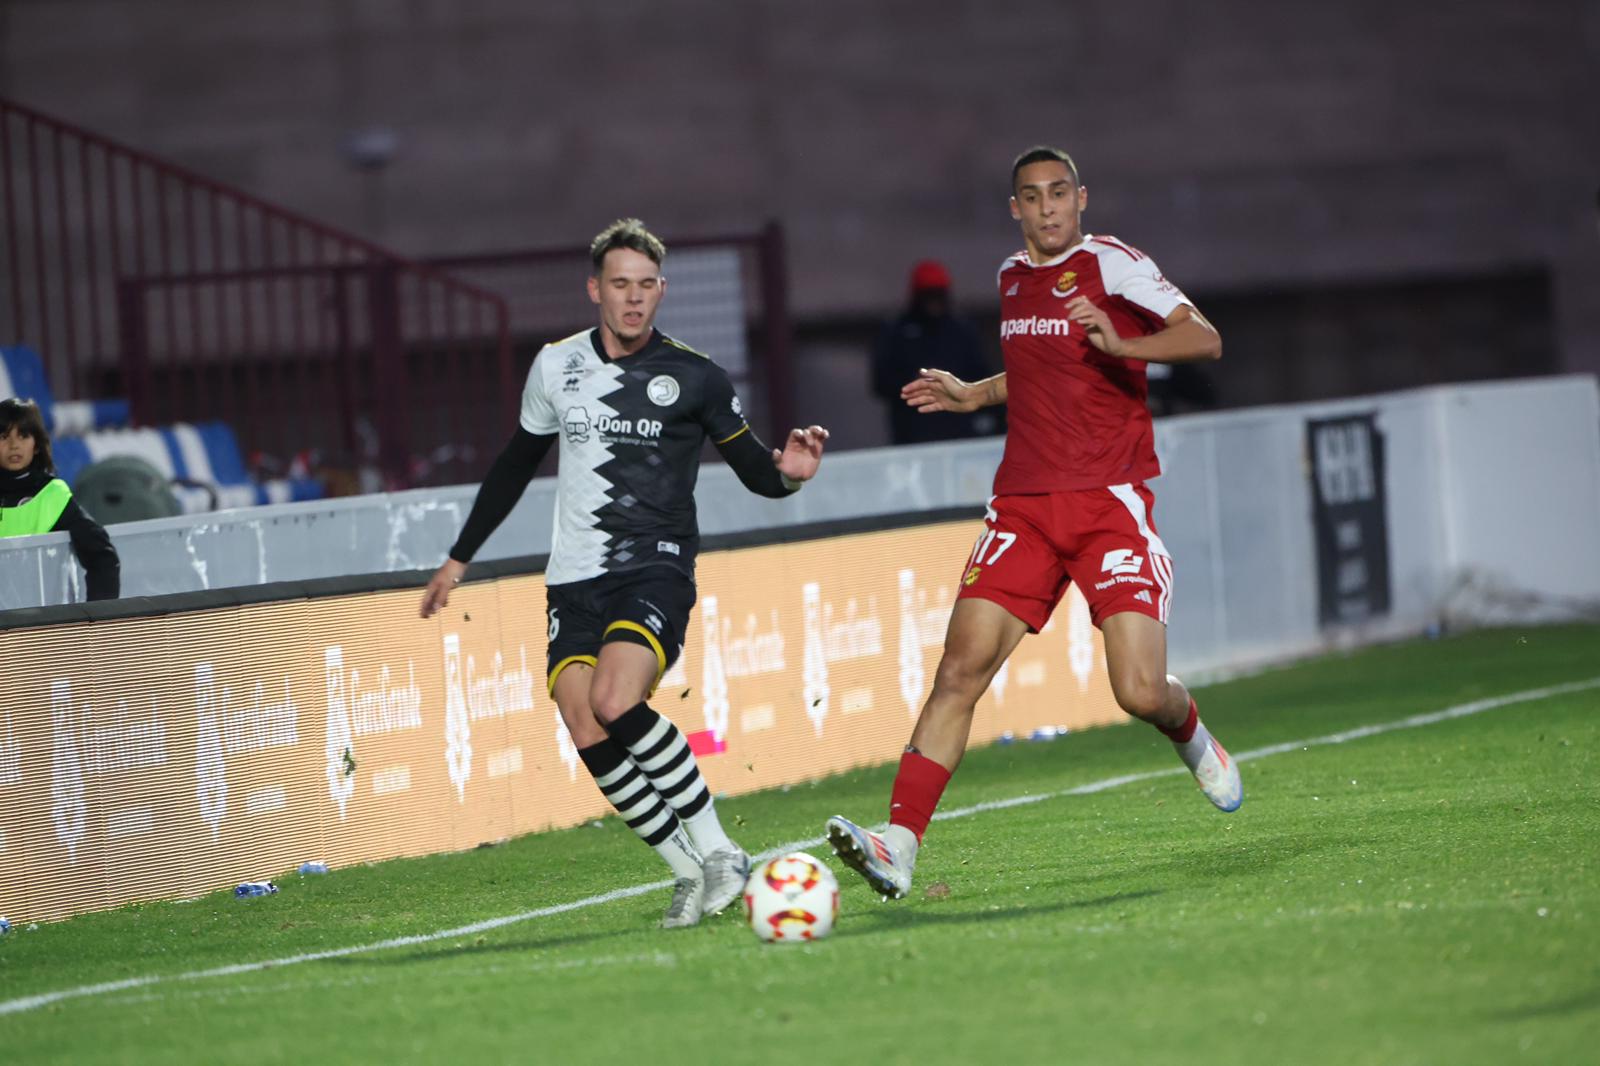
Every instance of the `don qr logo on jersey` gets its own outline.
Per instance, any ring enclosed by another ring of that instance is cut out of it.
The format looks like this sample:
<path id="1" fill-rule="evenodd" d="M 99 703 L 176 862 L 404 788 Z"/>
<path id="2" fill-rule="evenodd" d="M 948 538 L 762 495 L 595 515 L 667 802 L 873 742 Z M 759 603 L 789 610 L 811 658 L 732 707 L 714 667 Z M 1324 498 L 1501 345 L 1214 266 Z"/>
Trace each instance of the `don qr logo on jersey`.
<path id="1" fill-rule="evenodd" d="M 680 386 L 672 376 L 662 374 L 652 378 L 647 386 L 647 396 L 656 405 L 666 407 L 676 402 L 680 395 Z"/>
<path id="2" fill-rule="evenodd" d="M 981 576 L 982 567 L 974 565 L 969 568 L 963 579 L 963 586 L 971 586 L 977 582 Z"/>

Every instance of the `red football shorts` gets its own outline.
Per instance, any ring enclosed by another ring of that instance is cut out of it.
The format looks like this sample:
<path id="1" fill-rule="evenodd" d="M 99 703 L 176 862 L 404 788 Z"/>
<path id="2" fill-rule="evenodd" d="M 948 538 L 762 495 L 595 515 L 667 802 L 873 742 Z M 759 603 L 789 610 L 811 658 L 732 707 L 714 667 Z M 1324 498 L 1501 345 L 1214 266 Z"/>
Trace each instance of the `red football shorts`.
<path id="1" fill-rule="evenodd" d="M 1099 627 L 1106 616 L 1131 610 L 1167 623 L 1173 579 L 1172 562 L 1152 522 L 1154 495 L 1143 482 L 1089 490 L 994 497 L 986 510 L 985 525 L 964 572 L 957 598 L 979 597 L 998 603 L 1037 632 L 1046 624 L 1070 583 L 1076 581 L 1089 606 L 1093 624 Z"/>

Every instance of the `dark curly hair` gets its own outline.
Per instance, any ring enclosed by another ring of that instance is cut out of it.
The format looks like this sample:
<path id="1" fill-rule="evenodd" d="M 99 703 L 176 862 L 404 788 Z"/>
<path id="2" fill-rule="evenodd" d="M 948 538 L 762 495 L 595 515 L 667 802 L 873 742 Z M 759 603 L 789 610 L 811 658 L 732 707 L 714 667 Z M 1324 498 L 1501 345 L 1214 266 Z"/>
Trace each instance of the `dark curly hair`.
<path id="1" fill-rule="evenodd" d="M 0 401 L 0 437 L 8 436 L 14 428 L 23 436 L 31 437 L 35 443 L 35 455 L 29 471 L 54 472 L 54 466 L 49 433 L 39 406 L 31 400 L 11 398 Z"/>

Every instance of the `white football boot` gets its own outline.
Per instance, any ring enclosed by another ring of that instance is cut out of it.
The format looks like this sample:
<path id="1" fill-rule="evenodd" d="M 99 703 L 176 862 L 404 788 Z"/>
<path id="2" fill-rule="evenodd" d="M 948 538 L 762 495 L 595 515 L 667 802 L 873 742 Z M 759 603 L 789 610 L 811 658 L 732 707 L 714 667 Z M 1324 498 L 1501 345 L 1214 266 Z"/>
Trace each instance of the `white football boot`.
<path id="1" fill-rule="evenodd" d="M 702 870 L 704 889 L 703 914 L 718 914 L 741 897 L 750 874 L 751 864 L 750 856 L 736 845 L 715 850 L 704 859 Z"/>
<path id="2" fill-rule="evenodd" d="M 912 879 L 912 860 L 902 858 L 891 844 L 881 835 L 866 829 L 840 816 L 834 816 L 826 822 L 827 837 L 832 850 L 844 863 L 861 874 L 872 888 L 885 900 L 904 898 L 909 891 Z"/>
<path id="3" fill-rule="evenodd" d="M 1234 812 L 1241 806 L 1243 797 L 1241 777 L 1236 763 L 1202 723 L 1197 723 L 1194 734 L 1188 742 L 1173 744 L 1180 757 L 1193 774 L 1202 792 L 1222 812 Z"/>
<path id="4" fill-rule="evenodd" d="M 666 929 L 692 927 L 699 922 L 704 912 L 704 883 L 701 879 L 685 877 L 674 881 L 672 898 L 661 922 L 661 927 Z"/>

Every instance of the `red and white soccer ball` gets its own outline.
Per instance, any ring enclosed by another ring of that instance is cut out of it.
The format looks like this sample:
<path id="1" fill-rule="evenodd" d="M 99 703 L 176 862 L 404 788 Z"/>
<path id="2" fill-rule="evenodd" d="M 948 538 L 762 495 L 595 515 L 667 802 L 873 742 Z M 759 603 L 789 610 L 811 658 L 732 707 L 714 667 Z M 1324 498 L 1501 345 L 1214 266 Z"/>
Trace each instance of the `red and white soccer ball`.
<path id="1" fill-rule="evenodd" d="M 834 874 L 816 858 L 804 852 L 795 852 L 758 864 L 748 879 L 744 894 L 747 922 L 752 931 L 763 941 L 784 943 L 813 941 L 827 936 L 835 924 L 839 907 L 839 886 Z"/>

